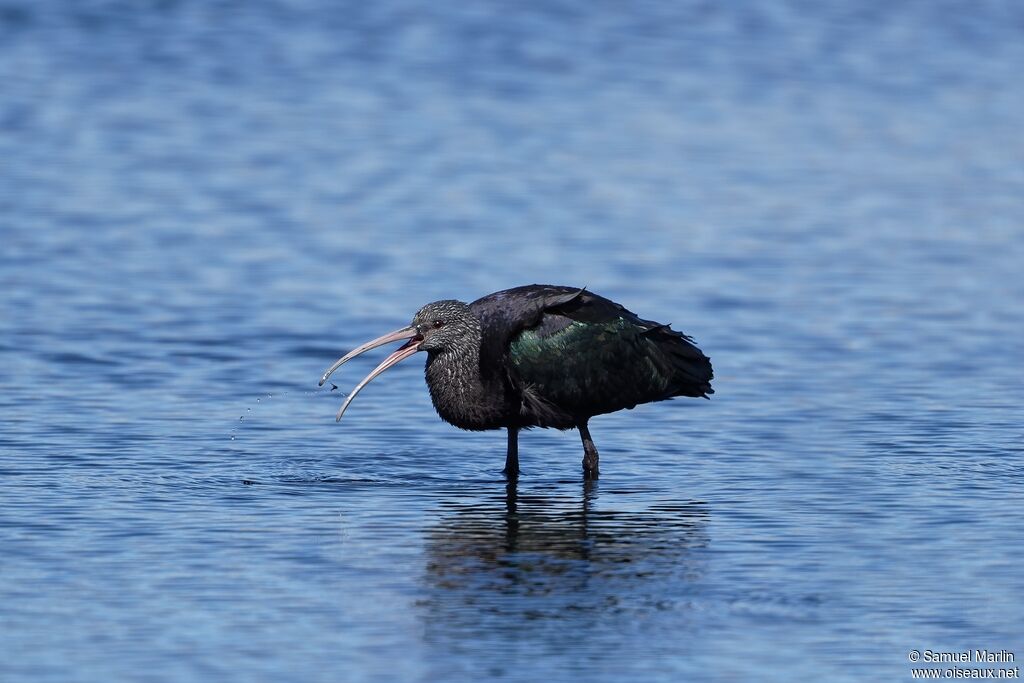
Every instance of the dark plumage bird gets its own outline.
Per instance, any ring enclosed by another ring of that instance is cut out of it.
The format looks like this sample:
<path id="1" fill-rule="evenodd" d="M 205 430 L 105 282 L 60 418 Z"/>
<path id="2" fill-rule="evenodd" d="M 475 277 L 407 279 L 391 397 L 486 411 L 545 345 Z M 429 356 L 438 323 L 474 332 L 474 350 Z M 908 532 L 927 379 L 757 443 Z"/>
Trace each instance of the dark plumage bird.
<path id="1" fill-rule="evenodd" d="M 583 289 L 548 285 L 530 285 L 492 293 L 469 304 L 453 300 L 434 301 L 419 310 L 410 325 L 363 344 L 342 357 L 323 374 L 320 385 L 343 363 L 373 348 L 394 341 L 407 340 L 354 388 L 337 413 L 338 421 L 362 387 L 384 371 L 419 351 L 427 351 L 425 375 L 433 404 L 442 419 L 465 430 L 507 429 L 508 441 L 505 472 L 510 478 L 518 475 L 518 431 L 533 427 L 578 428 L 584 445 L 584 477 L 598 477 L 598 453 L 587 427 L 591 417 L 677 396 L 709 397 L 713 375 L 710 360 L 684 335 L 663 324 L 642 319 L 619 304 Z"/>

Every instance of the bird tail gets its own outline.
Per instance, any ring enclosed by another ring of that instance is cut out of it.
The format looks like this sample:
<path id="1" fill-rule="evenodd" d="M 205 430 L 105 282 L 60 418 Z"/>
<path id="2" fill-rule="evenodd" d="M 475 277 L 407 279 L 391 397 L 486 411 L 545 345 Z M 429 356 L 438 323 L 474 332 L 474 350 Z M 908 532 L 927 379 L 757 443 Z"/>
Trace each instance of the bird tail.
<path id="1" fill-rule="evenodd" d="M 708 397 L 715 392 L 710 383 L 714 376 L 711 361 L 693 342 L 691 338 L 666 326 L 660 326 L 649 330 L 645 334 L 655 341 L 669 367 L 670 382 L 669 387 L 672 396 Z"/>

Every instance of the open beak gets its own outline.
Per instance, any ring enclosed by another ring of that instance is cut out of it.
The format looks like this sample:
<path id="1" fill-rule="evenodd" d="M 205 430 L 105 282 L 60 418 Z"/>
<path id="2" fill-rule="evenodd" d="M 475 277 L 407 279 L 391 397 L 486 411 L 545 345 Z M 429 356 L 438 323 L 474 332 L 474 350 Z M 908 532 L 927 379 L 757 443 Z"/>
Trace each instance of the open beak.
<path id="1" fill-rule="evenodd" d="M 360 391 L 375 378 L 386 370 L 419 351 L 419 347 L 422 342 L 422 338 L 418 338 L 418 332 L 414 327 L 409 326 L 387 334 L 359 346 L 338 360 L 324 373 L 319 382 L 320 387 L 342 365 L 351 359 L 369 350 L 388 343 L 405 339 L 410 340 L 391 354 L 360 382 L 350 393 L 337 413 L 336 421 L 340 421 L 348 406 Z"/>

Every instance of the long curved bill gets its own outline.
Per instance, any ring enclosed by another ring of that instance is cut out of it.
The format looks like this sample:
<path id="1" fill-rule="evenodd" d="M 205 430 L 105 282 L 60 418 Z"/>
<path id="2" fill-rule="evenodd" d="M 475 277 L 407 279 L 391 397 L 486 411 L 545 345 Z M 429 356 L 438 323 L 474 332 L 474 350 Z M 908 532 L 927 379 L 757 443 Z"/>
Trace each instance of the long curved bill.
<path id="1" fill-rule="evenodd" d="M 321 387 L 333 373 L 342 365 L 353 358 L 367 351 L 382 345 L 393 342 L 414 337 L 417 335 L 417 331 L 411 325 L 389 333 L 365 343 L 357 347 L 342 357 L 326 370 L 318 382 Z"/>
<path id="2" fill-rule="evenodd" d="M 417 331 L 410 326 L 393 332 L 366 343 L 354 349 L 340 359 L 325 372 L 319 383 L 321 387 L 334 371 L 350 359 L 367 351 L 387 343 L 404 339 L 410 340 L 391 354 L 360 382 L 349 394 L 336 415 L 336 422 L 340 420 L 350 404 L 362 389 L 375 378 L 386 370 L 419 351 L 422 339 L 417 339 Z"/>
<path id="3" fill-rule="evenodd" d="M 343 403 L 336 416 L 336 421 L 340 421 L 347 408 L 359 392 L 376 377 L 391 367 L 419 351 L 419 346 L 422 340 L 411 340 L 391 354 L 356 386 L 347 397 Z"/>

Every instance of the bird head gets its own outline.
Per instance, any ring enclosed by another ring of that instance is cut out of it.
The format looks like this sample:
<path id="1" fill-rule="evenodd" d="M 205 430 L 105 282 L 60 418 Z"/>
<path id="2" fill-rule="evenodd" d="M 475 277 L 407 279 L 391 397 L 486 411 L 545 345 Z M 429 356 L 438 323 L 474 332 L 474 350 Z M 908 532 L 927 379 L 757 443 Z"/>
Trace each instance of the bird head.
<path id="1" fill-rule="evenodd" d="M 322 376 L 319 382 L 320 387 L 342 365 L 351 359 L 369 350 L 388 343 L 403 340 L 408 340 L 386 358 L 358 384 L 348 396 L 338 412 L 336 420 L 340 420 L 349 405 L 362 388 L 383 372 L 419 351 L 434 353 L 457 348 L 469 342 L 479 330 L 480 323 L 467 304 L 454 300 L 442 300 L 427 304 L 416 313 L 411 324 L 360 345 L 336 361 Z"/>
<path id="2" fill-rule="evenodd" d="M 479 327 L 479 322 L 465 303 L 454 300 L 442 300 L 427 304 L 417 312 L 411 325 L 422 339 L 419 345 L 419 350 L 437 352 L 460 346 L 462 342 L 470 338 L 473 331 Z"/>

